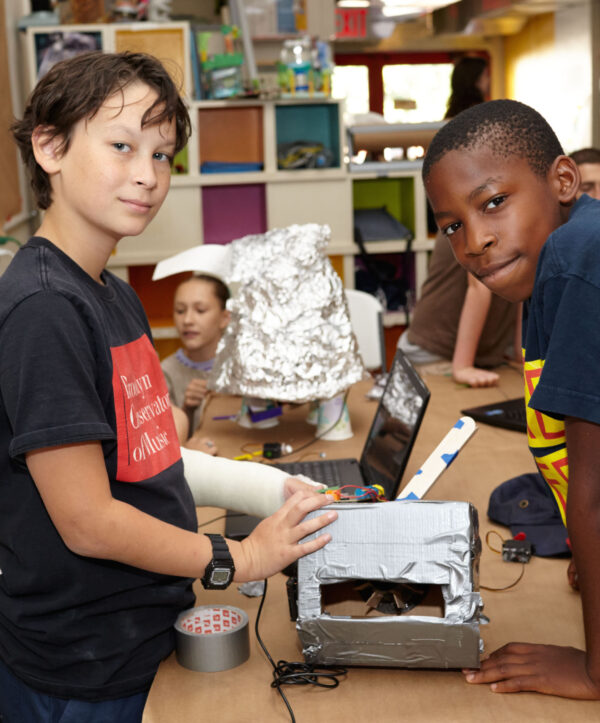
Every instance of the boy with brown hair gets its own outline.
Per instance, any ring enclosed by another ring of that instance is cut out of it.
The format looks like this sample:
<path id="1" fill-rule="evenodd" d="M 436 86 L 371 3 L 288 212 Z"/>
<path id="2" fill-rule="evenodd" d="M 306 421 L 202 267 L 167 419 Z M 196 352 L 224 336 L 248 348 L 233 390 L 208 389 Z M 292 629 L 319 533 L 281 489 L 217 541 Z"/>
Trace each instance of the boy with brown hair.
<path id="1" fill-rule="evenodd" d="M 305 522 L 305 514 L 326 504 L 326 496 L 314 494 L 307 485 L 260 465 L 233 462 L 179 448 L 165 381 L 141 304 L 132 289 L 104 268 L 121 237 L 141 233 L 160 208 L 169 187 L 172 158 L 186 143 L 190 128 L 188 113 L 171 78 L 160 63 L 149 55 L 90 53 L 55 65 L 39 82 L 13 132 L 30 173 L 39 207 L 46 210 L 38 232 L 17 254 L 0 281 L 0 675 L 0 715 L 5 723 L 104 721 L 139 723 L 148 691 L 160 661 L 173 650 L 173 624 L 179 612 L 193 604 L 192 578 L 201 577 L 206 588 L 225 588 L 230 582 L 265 578 L 329 541 L 326 533 L 309 542 L 299 541 L 334 520 L 332 511 Z M 198 535 L 195 502 L 229 506 L 265 516 L 283 504 L 242 543 Z"/>
<path id="2" fill-rule="evenodd" d="M 553 492 L 569 534 L 581 592 L 587 650 L 512 642 L 489 655 L 478 670 L 463 671 L 470 683 L 490 683 L 495 692 L 535 691 L 572 698 L 600 699 L 600 574 L 597 551 L 600 547 L 600 403 L 599 388 L 600 329 L 595 311 L 600 304 L 600 203 L 585 195 L 577 200 L 580 178 L 576 163 L 563 153 L 560 143 L 544 118 L 531 108 L 512 100 L 491 101 L 464 111 L 440 130 L 429 147 L 423 166 L 423 180 L 439 229 L 447 236 L 458 261 L 493 292 L 511 301 L 524 301 L 523 326 L 524 372 L 530 447 L 538 467 Z"/>

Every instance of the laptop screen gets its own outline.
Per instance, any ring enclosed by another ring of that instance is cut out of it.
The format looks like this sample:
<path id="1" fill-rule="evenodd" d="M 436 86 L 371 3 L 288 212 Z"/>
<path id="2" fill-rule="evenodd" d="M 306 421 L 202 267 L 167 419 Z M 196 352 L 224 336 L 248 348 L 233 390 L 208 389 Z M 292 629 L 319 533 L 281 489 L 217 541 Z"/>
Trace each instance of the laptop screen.
<path id="1" fill-rule="evenodd" d="M 382 484 L 387 499 L 393 499 L 397 496 L 404 471 L 431 394 L 423 381 L 399 349 L 395 356 L 381 400 L 364 447 L 360 462 L 362 473 L 368 484 Z"/>

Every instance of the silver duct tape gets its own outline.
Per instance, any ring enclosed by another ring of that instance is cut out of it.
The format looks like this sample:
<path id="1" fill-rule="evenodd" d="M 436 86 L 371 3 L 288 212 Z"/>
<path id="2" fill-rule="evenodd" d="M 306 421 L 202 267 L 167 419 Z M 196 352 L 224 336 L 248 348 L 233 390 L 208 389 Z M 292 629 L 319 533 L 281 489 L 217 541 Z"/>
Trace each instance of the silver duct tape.
<path id="1" fill-rule="evenodd" d="M 320 399 L 329 399 L 341 393 L 365 376 L 365 372 L 351 324 L 343 287 L 325 252 L 331 232 L 328 226 L 308 224 L 273 230 L 264 234 L 247 236 L 232 242 L 230 280 L 239 290 L 227 304 L 232 318 L 220 342 L 208 386 L 222 393 L 299 403 Z"/>
<path id="2" fill-rule="evenodd" d="M 179 663 L 189 669 L 201 672 L 217 672 L 235 667 L 246 661 L 249 656 L 249 640 L 248 617 L 243 610 L 230 606 L 222 605 L 199 606 L 185 611 L 178 616 L 175 624 L 176 646 L 176 656 Z"/>
<path id="3" fill-rule="evenodd" d="M 298 560 L 298 617 L 296 625 L 306 660 L 313 663 L 445 668 L 479 666 L 480 644 L 479 625 L 482 600 L 477 590 L 479 557 L 481 552 L 476 509 L 468 502 L 444 501 L 403 501 L 380 503 L 344 503 L 335 505 L 339 518 L 328 527 L 333 539 L 323 548 Z M 323 610 L 322 586 L 354 580 L 411 583 L 439 586 L 443 601 L 443 617 L 390 615 L 374 618 L 335 616 Z"/>
<path id="4" fill-rule="evenodd" d="M 478 626 L 473 623 L 449 624 L 445 621 L 422 617 L 406 617 L 401 624 L 394 624 L 387 618 L 360 620 L 325 618 L 310 619 L 297 624 L 306 662 L 322 665 L 353 665 L 383 667 L 427 668 L 445 669 L 480 666 L 480 639 Z"/>

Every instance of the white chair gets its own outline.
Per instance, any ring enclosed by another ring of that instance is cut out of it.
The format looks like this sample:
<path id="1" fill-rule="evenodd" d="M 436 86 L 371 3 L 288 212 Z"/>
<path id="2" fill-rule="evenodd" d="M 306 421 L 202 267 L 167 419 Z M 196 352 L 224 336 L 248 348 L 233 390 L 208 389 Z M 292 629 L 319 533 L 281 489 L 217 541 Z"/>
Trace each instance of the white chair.
<path id="1" fill-rule="evenodd" d="M 360 353 L 366 369 L 370 370 L 381 369 L 384 373 L 386 370 L 386 359 L 383 323 L 383 306 L 373 295 L 359 290 L 345 289 L 351 324 L 357 340 Z"/>

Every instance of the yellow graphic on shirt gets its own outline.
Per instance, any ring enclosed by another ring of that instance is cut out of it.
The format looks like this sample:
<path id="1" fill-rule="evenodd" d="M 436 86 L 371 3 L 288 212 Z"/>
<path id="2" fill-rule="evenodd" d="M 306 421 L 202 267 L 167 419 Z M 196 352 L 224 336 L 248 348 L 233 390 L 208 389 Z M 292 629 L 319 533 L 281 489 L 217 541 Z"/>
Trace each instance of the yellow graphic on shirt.
<path id="1" fill-rule="evenodd" d="M 536 452 L 535 459 L 541 473 L 552 490 L 560 510 L 563 521 L 566 525 L 566 506 L 568 483 L 568 458 L 567 453 L 564 421 L 552 418 L 528 406 L 531 396 L 536 387 L 541 375 L 544 364 L 544 360 L 530 360 L 524 362 L 525 401 L 526 407 L 528 444 L 531 449 Z M 543 448 L 550 448 L 554 450 L 546 454 L 538 455 Z"/>
<path id="2" fill-rule="evenodd" d="M 536 462 L 539 469 L 544 478 L 549 485 L 553 493 L 559 508 L 563 522 L 566 527 L 566 509 L 568 485 L 568 461 L 566 447 L 558 450 L 545 456 L 536 458 Z"/>

